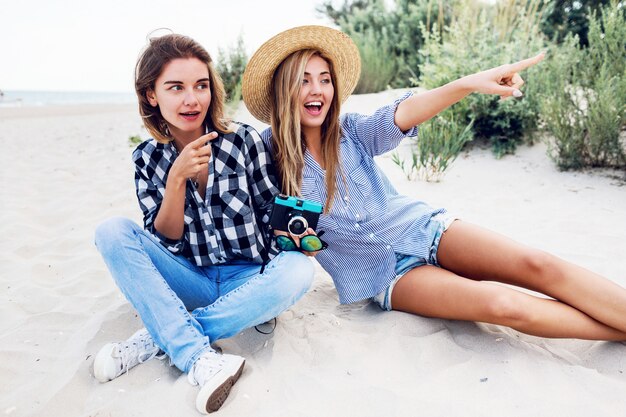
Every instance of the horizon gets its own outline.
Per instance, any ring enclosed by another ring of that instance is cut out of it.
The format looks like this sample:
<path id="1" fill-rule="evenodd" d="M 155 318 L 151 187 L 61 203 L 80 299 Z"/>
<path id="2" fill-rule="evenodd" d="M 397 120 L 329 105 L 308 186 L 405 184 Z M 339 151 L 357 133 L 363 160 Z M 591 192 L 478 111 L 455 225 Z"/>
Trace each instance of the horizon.
<path id="1" fill-rule="evenodd" d="M 217 59 L 220 50 L 227 51 L 235 46 L 240 35 L 249 57 L 265 41 L 279 32 L 291 27 L 308 24 L 331 26 L 330 20 L 315 13 L 315 7 L 322 4 L 323 0 L 274 0 L 270 4 L 248 0 L 230 0 L 226 6 L 221 2 L 208 2 L 201 0 L 180 0 L 174 4 L 166 0 L 138 0 L 131 2 L 113 0 L 105 4 L 91 0 L 79 2 L 71 0 L 36 0 L 29 2 L 6 2 L 3 6 L 4 21 L 0 27 L 0 53 L 3 63 L 0 67 L 0 90 L 6 92 L 125 93 L 134 91 L 134 66 L 151 33 L 163 28 L 192 37 L 207 49 L 213 59 Z"/>
<path id="2" fill-rule="evenodd" d="M 10 93 L 58 93 L 60 94 L 65 93 L 88 94 L 135 94 L 134 90 L 119 91 L 107 90 L 57 90 L 47 89 L 49 90 L 41 89 L 8 89 L 0 88 L 0 91 L 5 94 Z"/>
<path id="3" fill-rule="evenodd" d="M 0 92 L 1 91 L 6 94 L 7 93 L 23 92 L 30 93 L 75 93 L 79 94 L 84 93 L 109 94 L 133 94 L 136 92 L 133 90 L 122 91 L 102 90 L 56 90 L 48 89 L 50 90 L 34 89 L 8 89 L 0 88 Z"/>

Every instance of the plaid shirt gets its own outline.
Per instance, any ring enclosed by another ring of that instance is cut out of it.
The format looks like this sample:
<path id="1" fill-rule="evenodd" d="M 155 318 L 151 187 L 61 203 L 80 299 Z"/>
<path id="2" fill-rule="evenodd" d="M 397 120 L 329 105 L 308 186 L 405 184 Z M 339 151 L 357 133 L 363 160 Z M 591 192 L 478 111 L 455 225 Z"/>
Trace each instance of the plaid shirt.
<path id="1" fill-rule="evenodd" d="M 163 200 L 168 173 L 178 154 L 173 143 L 161 144 L 151 138 L 139 145 L 133 153 L 136 192 L 144 217 L 144 228 L 150 232 L 172 253 L 182 255 L 192 260 L 199 266 L 208 266 L 240 259 L 261 263 L 269 257 L 267 242 L 271 242 L 268 229 L 269 215 L 273 198 L 279 191 L 276 185 L 271 159 L 257 132 L 252 127 L 242 124 L 232 124 L 234 132 L 222 135 L 210 142 L 212 147 L 212 156 L 209 163 L 207 188 L 204 201 L 192 181 L 187 179 L 184 220 L 184 234 L 178 241 L 167 238 L 154 229 L 154 221 Z"/>

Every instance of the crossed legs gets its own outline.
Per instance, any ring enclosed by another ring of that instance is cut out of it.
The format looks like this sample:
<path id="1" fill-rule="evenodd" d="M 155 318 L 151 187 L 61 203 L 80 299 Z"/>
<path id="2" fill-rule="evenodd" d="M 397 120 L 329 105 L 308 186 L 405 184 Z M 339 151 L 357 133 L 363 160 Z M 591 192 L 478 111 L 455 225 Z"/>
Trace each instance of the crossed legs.
<path id="1" fill-rule="evenodd" d="M 436 255 L 442 268 L 428 265 L 415 268 L 404 275 L 393 288 L 392 299 L 393 309 L 431 317 L 482 322 L 507 326 L 531 335 L 558 338 L 575 338 L 595 340 L 626 340 L 626 289 L 592 272 L 539 250 L 532 249 L 493 232 L 462 221 L 455 221 L 443 235 Z M 550 298 L 530 294 L 497 283 L 508 284 L 524 288 L 546 295 Z"/>

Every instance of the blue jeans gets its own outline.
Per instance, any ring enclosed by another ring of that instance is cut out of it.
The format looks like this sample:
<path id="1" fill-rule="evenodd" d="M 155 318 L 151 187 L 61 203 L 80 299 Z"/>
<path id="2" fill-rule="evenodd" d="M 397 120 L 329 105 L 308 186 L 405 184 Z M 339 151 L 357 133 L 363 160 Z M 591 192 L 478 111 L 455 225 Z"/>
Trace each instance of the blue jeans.
<path id="1" fill-rule="evenodd" d="M 147 232 L 130 220 L 122 218 L 113 218 L 102 223 L 96 230 L 95 242 L 108 268 L 121 291 L 138 312 L 145 326 L 156 342 L 170 357 L 173 363 L 182 371 L 187 372 L 199 356 L 207 350 L 212 350 L 211 342 L 232 336 L 247 328 L 263 323 L 277 316 L 303 296 L 312 283 L 314 272 L 313 264 L 304 254 L 297 252 L 284 252 L 275 257 L 260 275 L 261 265 L 241 260 L 208 267 L 199 267 L 185 257 L 172 254 Z"/>

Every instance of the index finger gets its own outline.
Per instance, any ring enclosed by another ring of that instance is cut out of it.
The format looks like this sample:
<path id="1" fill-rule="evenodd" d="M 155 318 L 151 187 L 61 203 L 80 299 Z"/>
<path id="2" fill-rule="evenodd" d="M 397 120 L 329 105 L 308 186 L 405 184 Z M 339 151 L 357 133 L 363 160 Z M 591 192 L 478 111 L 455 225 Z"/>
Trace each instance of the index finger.
<path id="1" fill-rule="evenodd" d="M 215 132 L 211 132 L 209 133 L 201 136 L 197 139 L 191 142 L 190 144 L 193 148 L 197 148 L 203 146 L 209 141 L 216 139 L 219 135 Z"/>
<path id="2" fill-rule="evenodd" d="M 542 52 L 537 55 L 533 57 L 522 60 L 510 65 L 511 72 L 519 72 L 532 66 L 535 65 L 543 60 L 545 56 L 545 52 Z"/>

